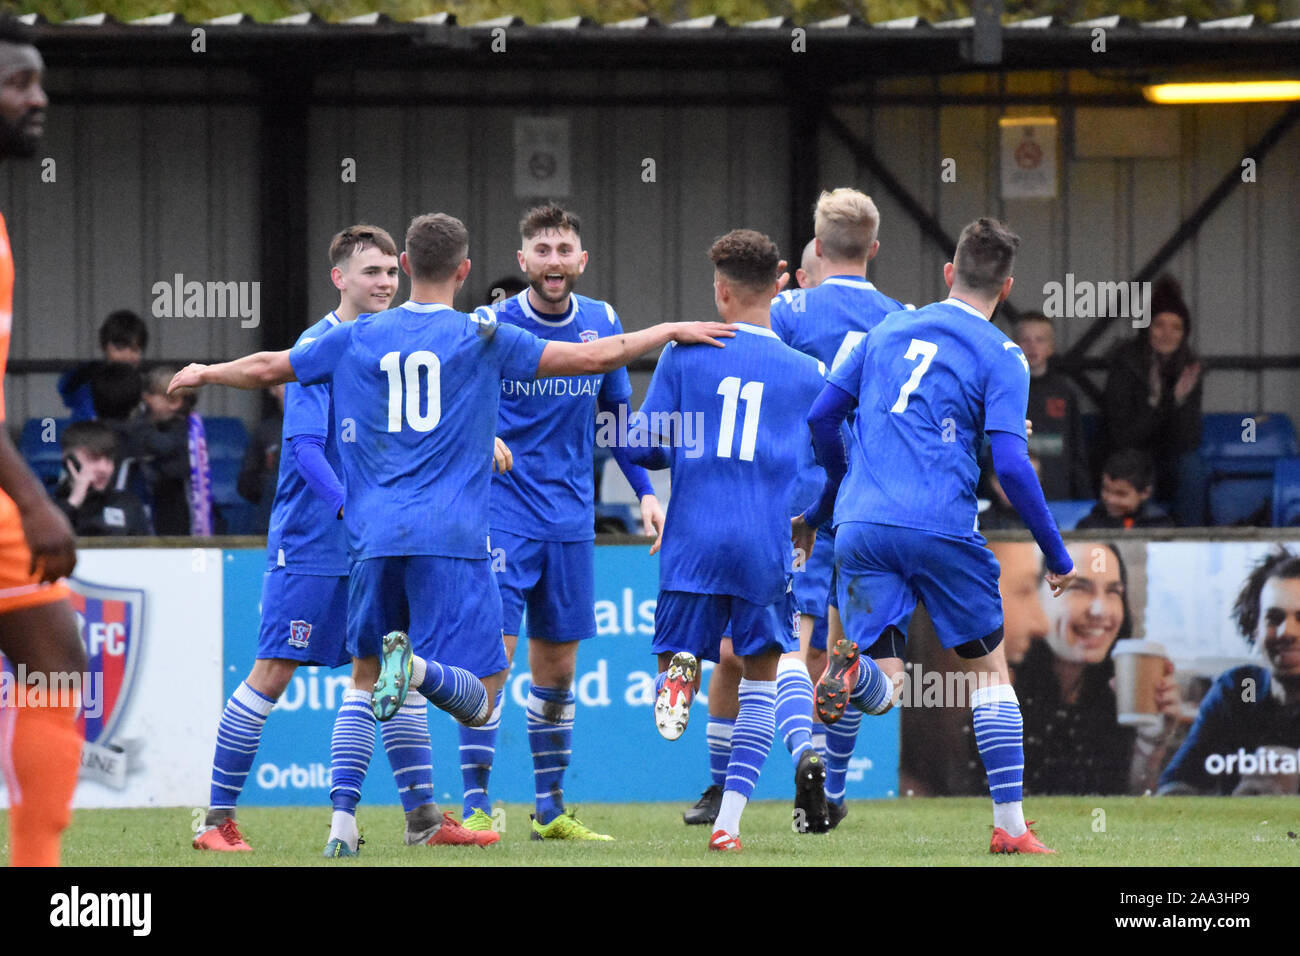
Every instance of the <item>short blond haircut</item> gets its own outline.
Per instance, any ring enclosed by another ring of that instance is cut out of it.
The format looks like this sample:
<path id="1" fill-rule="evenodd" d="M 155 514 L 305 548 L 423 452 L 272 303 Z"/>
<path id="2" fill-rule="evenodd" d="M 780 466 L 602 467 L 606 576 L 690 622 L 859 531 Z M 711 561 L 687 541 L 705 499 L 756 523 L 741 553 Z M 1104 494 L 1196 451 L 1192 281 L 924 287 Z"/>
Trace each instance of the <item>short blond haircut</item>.
<path id="1" fill-rule="evenodd" d="M 871 198 L 856 189 L 843 187 L 821 193 L 815 208 L 815 236 L 822 241 L 824 257 L 838 260 L 865 261 L 876 240 L 879 226 L 879 212 Z"/>

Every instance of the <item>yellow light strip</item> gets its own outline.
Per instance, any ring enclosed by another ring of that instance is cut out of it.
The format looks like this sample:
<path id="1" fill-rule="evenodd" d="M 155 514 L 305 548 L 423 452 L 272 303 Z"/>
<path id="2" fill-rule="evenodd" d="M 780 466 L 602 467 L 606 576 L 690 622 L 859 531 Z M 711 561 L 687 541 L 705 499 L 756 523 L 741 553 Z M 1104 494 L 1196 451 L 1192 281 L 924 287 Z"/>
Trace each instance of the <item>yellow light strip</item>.
<path id="1" fill-rule="evenodd" d="M 1150 102 L 1164 105 L 1179 104 L 1252 102 L 1300 100 L 1300 81 L 1246 81 L 1236 82 L 1169 83 L 1143 86 L 1143 95 Z"/>

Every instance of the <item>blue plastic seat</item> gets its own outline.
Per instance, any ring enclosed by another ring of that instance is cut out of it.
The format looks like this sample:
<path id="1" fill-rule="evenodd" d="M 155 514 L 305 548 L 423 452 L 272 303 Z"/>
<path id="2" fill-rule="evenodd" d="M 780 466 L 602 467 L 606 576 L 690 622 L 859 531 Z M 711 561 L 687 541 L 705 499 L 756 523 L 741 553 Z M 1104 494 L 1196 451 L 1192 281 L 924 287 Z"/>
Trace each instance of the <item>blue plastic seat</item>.
<path id="1" fill-rule="evenodd" d="M 237 417 L 219 416 L 208 417 L 204 415 L 203 422 L 207 445 L 210 459 L 233 459 L 237 462 L 241 461 L 250 440 L 249 432 L 243 421 Z"/>
<path id="2" fill-rule="evenodd" d="M 19 452 L 48 490 L 52 491 L 57 485 L 62 473 L 62 452 L 58 441 L 71 419 L 47 417 L 30 418 L 24 422 L 19 441 Z M 52 430 L 47 426 L 51 421 L 54 425 Z"/>
<path id="3" fill-rule="evenodd" d="M 1217 526 L 1241 524 L 1259 520 L 1259 516 L 1268 512 L 1270 500 L 1274 494 L 1275 467 L 1279 461 L 1300 454 L 1300 440 L 1289 416 L 1279 413 L 1236 412 L 1203 415 L 1202 443 L 1197 453 L 1206 464 L 1208 488 L 1208 513 L 1210 523 Z"/>
<path id="4" fill-rule="evenodd" d="M 1047 506 L 1057 523 L 1059 529 L 1064 531 L 1074 529 L 1080 520 L 1090 512 L 1096 504 L 1096 498 L 1086 500 L 1048 500 Z"/>
<path id="5" fill-rule="evenodd" d="M 1288 527 L 1300 525 L 1300 457 L 1289 457 L 1275 462 L 1273 486 L 1272 517 L 1273 525 L 1279 527 Z"/>

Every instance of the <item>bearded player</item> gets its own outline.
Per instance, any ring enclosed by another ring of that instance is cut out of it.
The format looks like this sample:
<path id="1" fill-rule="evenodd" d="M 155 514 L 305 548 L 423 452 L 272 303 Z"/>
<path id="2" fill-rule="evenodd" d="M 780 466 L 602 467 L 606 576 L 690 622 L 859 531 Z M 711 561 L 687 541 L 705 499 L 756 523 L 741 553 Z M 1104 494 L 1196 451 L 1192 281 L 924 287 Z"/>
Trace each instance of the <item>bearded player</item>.
<path id="1" fill-rule="evenodd" d="M 513 469 L 494 476 L 491 498 L 491 541 L 505 558 L 495 577 L 501 591 L 506 651 L 512 660 L 526 608 L 531 685 L 527 705 L 527 730 L 534 763 L 535 798 L 531 835 L 537 839 L 607 840 L 564 811 L 563 779 L 570 761 L 575 702 L 572 686 L 579 642 L 595 637 L 594 602 L 593 423 L 598 409 L 616 422 L 628 418 L 618 413 L 632 395 L 626 368 L 599 375 L 502 381 L 497 433 L 513 452 Z M 529 286 L 495 307 L 497 319 L 548 341 L 580 343 L 623 333 L 613 306 L 572 292 L 589 259 L 581 244 L 579 216 L 553 203 L 530 209 L 520 222 L 521 246 L 517 259 Z M 488 790 L 504 693 L 497 692 L 491 719 L 482 728 L 460 726 L 460 751 L 464 788 L 464 825 L 473 831 L 492 828 Z M 664 518 L 646 471 L 630 462 L 621 442 L 612 444 L 612 454 L 638 496 L 646 535 L 662 530 Z"/>

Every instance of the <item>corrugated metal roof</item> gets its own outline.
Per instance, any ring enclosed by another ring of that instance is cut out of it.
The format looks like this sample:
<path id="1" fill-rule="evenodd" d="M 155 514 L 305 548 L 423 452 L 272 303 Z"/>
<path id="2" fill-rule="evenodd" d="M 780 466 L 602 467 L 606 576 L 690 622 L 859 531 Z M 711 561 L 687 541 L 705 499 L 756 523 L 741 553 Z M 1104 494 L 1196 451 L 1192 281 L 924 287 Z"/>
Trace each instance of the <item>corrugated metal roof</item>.
<path id="1" fill-rule="evenodd" d="M 27 24 L 46 28 L 112 26 L 149 28 L 163 26 L 230 26 L 267 25 L 281 27 L 317 26 L 339 29 L 402 23 L 456 26 L 462 29 L 481 29 L 529 27 L 587 31 L 657 29 L 666 25 L 653 16 L 643 16 L 601 25 L 583 15 L 531 24 L 516 16 L 504 16 L 460 25 L 454 13 L 446 11 L 398 22 L 381 13 L 370 13 L 336 22 L 325 21 L 308 11 L 268 21 L 259 21 L 245 13 L 233 13 L 191 23 L 178 13 L 163 13 L 121 23 L 106 13 L 97 13 L 61 21 L 50 21 L 38 13 L 23 14 L 17 18 Z M 1054 15 L 1003 21 L 1004 28 L 1032 30 L 1106 29 L 1185 30 L 1223 30 L 1300 29 L 1300 19 L 1266 23 L 1252 14 L 1202 21 L 1186 15 L 1141 22 L 1117 14 L 1068 24 Z M 702 16 L 665 24 L 675 29 L 784 30 L 800 25 L 825 30 L 881 30 L 904 31 L 936 29 L 960 30 L 974 28 L 974 17 L 934 22 L 915 16 L 871 23 L 855 15 L 849 14 L 799 25 L 789 17 L 777 16 L 734 24 L 717 15 Z"/>

